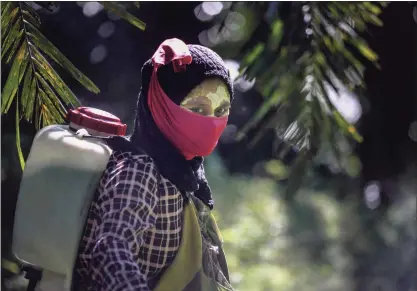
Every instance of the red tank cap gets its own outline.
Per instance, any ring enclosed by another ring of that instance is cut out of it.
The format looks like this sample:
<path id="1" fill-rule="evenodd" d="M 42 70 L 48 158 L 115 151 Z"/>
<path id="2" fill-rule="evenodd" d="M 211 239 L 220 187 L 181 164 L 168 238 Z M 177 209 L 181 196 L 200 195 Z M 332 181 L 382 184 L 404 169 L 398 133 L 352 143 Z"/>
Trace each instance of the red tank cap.
<path id="1" fill-rule="evenodd" d="M 96 108 L 88 107 L 79 107 L 75 109 L 69 110 L 67 118 L 70 122 L 84 128 L 88 131 L 90 129 L 101 133 L 105 133 L 110 135 L 114 135 L 123 136 L 126 134 L 127 125 L 122 123 L 118 117 L 107 112 Z"/>

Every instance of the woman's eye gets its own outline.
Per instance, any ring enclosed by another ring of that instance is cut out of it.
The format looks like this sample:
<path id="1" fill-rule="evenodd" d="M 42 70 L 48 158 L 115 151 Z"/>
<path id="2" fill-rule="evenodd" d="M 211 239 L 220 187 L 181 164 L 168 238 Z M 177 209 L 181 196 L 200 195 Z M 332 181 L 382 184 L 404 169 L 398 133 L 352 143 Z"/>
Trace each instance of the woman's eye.
<path id="1" fill-rule="evenodd" d="M 216 108 L 215 115 L 219 117 L 220 116 L 222 116 L 226 114 L 229 110 L 228 108 L 218 108 L 217 110 Z"/>
<path id="2" fill-rule="evenodd" d="M 204 110 L 205 109 L 201 108 L 195 107 L 197 108 L 190 108 L 191 111 L 198 114 L 204 114 Z"/>

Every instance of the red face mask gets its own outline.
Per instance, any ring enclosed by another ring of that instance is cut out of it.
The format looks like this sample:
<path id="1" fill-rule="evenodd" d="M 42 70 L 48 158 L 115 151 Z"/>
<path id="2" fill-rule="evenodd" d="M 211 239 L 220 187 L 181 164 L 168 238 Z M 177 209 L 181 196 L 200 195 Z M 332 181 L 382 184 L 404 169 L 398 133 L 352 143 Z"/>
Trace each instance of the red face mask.
<path id="1" fill-rule="evenodd" d="M 148 92 L 148 105 L 153 118 L 158 127 L 164 135 L 182 154 L 188 161 L 197 156 L 207 156 L 214 150 L 221 135 L 227 125 L 228 117 L 219 117 L 203 116 L 189 111 L 175 104 L 165 93 L 158 82 L 157 75 L 158 68 L 162 65 L 166 65 L 173 62 L 174 70 L 176 72 L 184 70 L 186 65 L 191 63 L 192 59 L 187 46 L 181 41 L 177 39 L 172 39 L 164 41 L 155 53 L 152 59 L 154 67 Z"/>

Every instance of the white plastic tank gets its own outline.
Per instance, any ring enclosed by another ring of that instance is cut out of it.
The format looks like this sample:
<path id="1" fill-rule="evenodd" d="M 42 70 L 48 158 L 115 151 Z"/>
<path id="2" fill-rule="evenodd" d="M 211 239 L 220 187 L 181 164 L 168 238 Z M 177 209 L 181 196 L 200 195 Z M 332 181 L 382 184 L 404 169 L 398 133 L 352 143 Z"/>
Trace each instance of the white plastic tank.
<path id="1" fill-rule="evenodd" d="M 102 140 L 85 136 L 104 136 L 125 135 L 126 125 L 121 123 L 120 119 L 104 111 L 86 107 L 81 107 L 68 113 L 69 125 L 51 125 L 40 130 L 35 137 L 26 164 L 21 181 L 15 215 L 13 239 L 13 251 L 17 258 L 65 279 L 67 287 L 69 287 L 81 237 L 93 195 L 110 156 L 111 150 Z"/>

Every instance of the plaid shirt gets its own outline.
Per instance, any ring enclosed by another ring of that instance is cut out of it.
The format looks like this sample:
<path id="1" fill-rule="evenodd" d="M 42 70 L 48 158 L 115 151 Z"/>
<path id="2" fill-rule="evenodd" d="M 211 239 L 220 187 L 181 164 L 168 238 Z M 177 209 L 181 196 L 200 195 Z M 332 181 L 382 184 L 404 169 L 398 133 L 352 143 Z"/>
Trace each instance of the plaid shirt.
<path id="1" fill-rule="evenodd" d="M 91 206 L 85 231 L 80 247 L 80 252 L 77 263 L 76 274 L 81 285 L 88 290 L 107 291 L 142 291 L 149 290 L 148 282 L 160 275 L 162 270 L 171 264 L 179 248 L 181 237 L 183 202 L 182 195 L 170 181 L 159 175 L 151 158 L 146 155 L 137 155 L 126 152 L 114 152 L 111 156 L 100 182 Z"/>

